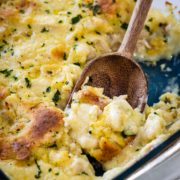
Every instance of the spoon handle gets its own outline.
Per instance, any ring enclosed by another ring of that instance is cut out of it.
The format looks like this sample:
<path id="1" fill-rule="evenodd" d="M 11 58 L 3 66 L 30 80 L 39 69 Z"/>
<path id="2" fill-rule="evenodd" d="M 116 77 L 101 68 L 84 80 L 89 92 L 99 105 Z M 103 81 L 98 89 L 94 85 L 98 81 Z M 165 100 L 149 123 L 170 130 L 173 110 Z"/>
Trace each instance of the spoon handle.
<path id="1" fill-rule="evenodd" d="M 122 43 L 118 51 L 119 53 L 127 58 L 131 59 L 133 57 L 134 49 L 135 51 L 137 41 L 143 27 L 144 27 L 144 23 L 146 19 L 148 12 L 151 6 L 152 0 L 137 0 L 132 16 L 127 30 L 122 42 Z"/>

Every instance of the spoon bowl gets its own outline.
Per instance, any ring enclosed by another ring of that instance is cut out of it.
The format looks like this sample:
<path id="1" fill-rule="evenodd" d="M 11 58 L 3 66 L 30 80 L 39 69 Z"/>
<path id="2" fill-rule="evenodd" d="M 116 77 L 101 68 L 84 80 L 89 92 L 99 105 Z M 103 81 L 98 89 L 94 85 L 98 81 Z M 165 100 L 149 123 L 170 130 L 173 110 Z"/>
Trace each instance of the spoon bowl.
<path id="1" fill-rule="evenodd" d="M 109 97 L 112 98 L 115 96 L 123 95 L 127 95 L 128 97 L 128 101 L 133 108 L 139 107 L 142 111 L 143 110 L 146 103 L 147 96 L 147 82 L 146 77 L 139 64 L 132 60 L 120 55 L 119 53 L 114 53 L 110 54 L 104 55 L 100 57 L 89 62 L 85 67 L 83 71 L 81 76 L 77 82 L 73 90 L 73 93 L 76 92 L 81 89 L 82 83 L 86 82 L 85 84 L 89 86 L 104 88 L 104 94 Z"/>

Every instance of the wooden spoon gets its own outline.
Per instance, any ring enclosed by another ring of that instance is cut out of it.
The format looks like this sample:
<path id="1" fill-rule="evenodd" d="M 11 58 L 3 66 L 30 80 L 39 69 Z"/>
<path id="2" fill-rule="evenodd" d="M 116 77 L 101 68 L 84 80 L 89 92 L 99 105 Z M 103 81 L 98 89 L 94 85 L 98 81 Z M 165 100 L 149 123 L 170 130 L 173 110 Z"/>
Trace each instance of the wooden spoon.
<path id="1" fill-rule="evenodd" d="M 147 82 L 146 77 L 144 73 L 139 64 L 132 59 L 138 38 L 142 29 L 152 2 L 152 0 L 138 0 L 135 6 L 135 8 L 126 33 L 121 45 L 117 52 L 108 54 L 101 56 L 96 59 L 92 60 L 88 63 L 86 65 L 80 77 L 76 83 L 69 98 L 68 105 L 70 104 L 72 99 L 73 93 L 81 89 L 81 87 L 87 78 L 88 76 L 88 81 L 85 85 L 104 88 L 104 94 L 111 98 L 114 96 L 124 95 L 128 94 L 128 101 L 133 108 L 139 107 L 143 111 L 146 103 L 147 97 Z"/>

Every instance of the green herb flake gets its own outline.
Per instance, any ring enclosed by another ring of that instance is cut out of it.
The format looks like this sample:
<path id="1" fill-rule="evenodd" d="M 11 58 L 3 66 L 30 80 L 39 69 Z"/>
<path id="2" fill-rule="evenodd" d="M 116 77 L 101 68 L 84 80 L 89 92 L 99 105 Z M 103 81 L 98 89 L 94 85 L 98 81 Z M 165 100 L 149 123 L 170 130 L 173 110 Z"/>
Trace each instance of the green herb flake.
<path id="1" fill-rule="evenodd" d="M 67 54 L 65 52 L 63 55 L 63 59 L 66 60 L 67 60 Z"/>
<path id="2" fill-rule="evenodd" d="M 150 22 L 154 21 L 153 20 L 152 16 L 151 19 L 150 17 L 148 21 Z"/>
<path id="3" fill-rule="evenodd" d="M 81 174 L 88 176 L 90 176 L 85 172 L 83 171 Z"/>
<path id="4" fill-rule="evenodd" d="M 0 49 L 3 49 L 4 45 L 0 45 Z"/>
<path id="5" fill-rule="evenodd" d="M 14 76 L 13 75 L 13 78 L 16 82 L 18 79 L 18 77 Z"/>
<path id="6" fill-rule="evenodd" d="M 45 26 L 41 31 L 41 33 L 45 33 L 49 32 L 49 28 L 48 30 Z"/>
<path id="7" fill-rule="evenodd" d="M 76 43 L 73 47 L 74 50 L 76 50 L 78 46 Z"/>
<path id="8" fill-rule="evenodd" d="M 29 24 L 26 26 L 30 29 L 32 29 L 31 25 Z"/>
<path id="9" fill-rule="evenodd" d="M 51 87 L 47 87 L 46 91 L 47 93 L 51 91 Z"/>
<path id="10" fill-rule="evenodd" d="M 76 62 L 72 64 L 79 66 L 80 66 L 80 63 L 78 62 Z"/>
<path id="11" fill-rule="evenodd" d="M 31 81 L 26 77 L 25 79 L 25 83 L 27 88 L 31 88 L 32 84 L 31 86 Z"/>
<path id="12" fill-rule="evenodd" d="M 2 40 L 3 43 L 7 45 L 8 45 L 8 42 L 6 40 Z"/>
<path id="13" fill-rule="evenodd" d="M 96 34 L 100 35 L 102 34 L 98 31 L 95 31 Z"/>
<path id="14" fill-rule="evenodd" d="M 68 85 L 69 83 L 69 81 L 67 81 L 66 80 L 65 85 Z"/>
<path id="15" fill-rule="evenodd" d="M 89 45 L 93 45 L 95 43 L 91 42 L 85 42 Z"/>
<path id="16" fill-rule="evenodd" d="M 128 23 L 124 22 L 125 23 L 122 23 L 121 27 L 122 29 L 127 30 L 128 26 Z"/>
<path id="17" fill-rule="evenodd" d="M 43 47 L 45 46 L 45 43 L 44 43 L 40 46 Z"/>
<path id="18" fill-rule="evenodd" d="M 99 5 L 95 5 L 92 7 L 93 15 L 96 16 L 96 15 L 101 13 L 100 12 L 101 9 Z"/>
<path id="19" fill-rule="evenodd" d="M 50 168 L 49 167 L 48 172 L 51 172 L 52 170 L 52 168 Z"/>
<path id="20" fill-rule="evenodd" d="M 52 99 L 55 104 L 59 101 L 60 97 L 61 94 L 59 90 L 57 90 L 54 95 Z"/>
<path id="21" fill-rule="evenodd" d="M 56 142 L 48 146 L 48 148 L 57 148 L 57 146 Z"/>
<path id="22" fill-rule="evenodd" d="M 165 104 L 171 104 L 171 100 L 167 97 L 166 96 L 164 100 Z"/>
<path id="23" fill-rule="evenodd" d="M 50 10 L 46 9 L 45 12 L 48 14 L 50 14 Z"/>
<path id="24" fill-rule="evenodd" d="M 55 173 L 56 176 L 60 175 L 59 174 L 59 172 Z"/>
<path id="25" fill-rule="evenodd" d="M 16 133 L 19 133 L 20 131 L 20 129 L 16 129 Z"/>
<path id="26" fill-rule="evenodd" d="M 61 23 L 59 24 L 63 23 L 63 20 L 59 20 L 58 23 Z"/>
<path id="27" fill-rule="evenodd" d="M 22 9 L 21 9 L 18 11 L 22 14 L 24 14 L 26 12 Z"/>
<path id="28" fill-rule="evenodd" d="M 76 16 L 71 19 L 71 23 L 74 24 L 78 23 L 82 18 L 82 15 L 80 14 Z"/>
<path id="29" fill-rule="evenodd" d="M 35 163 L 37 167 L 38 171 L 36 175 L 34 177 L 37 179 L 41 178 L 41 172 L 42 174 L 41 168 L 36 159 L 35 162 Z"/>
<path id="30" fill-rule="evenodd" d="M 3 73 L 5 77 L 9 77 L 13 71 L 14 70 L 3 69 L 5 70 L 1 70 L 0 72 L 2 75 Z"/>
<path id="31" fill-rule="evenodd" d="M 74 40 L 77 41 L 78 41 L 78 37 L 74 37 Z"/>
<path id="32" fill-rule="evenodd" d="M 146 32 L 147 30 L 150 34 L 151 30 L 150 27 L 147 25 L 145 25 Z"/>
<path id="33" fill-rule="evenodd" d="M 167 25 L 167 23 L 164 23 L 160 22 L 159 25 L 159 27 L 166 27 Z"/>

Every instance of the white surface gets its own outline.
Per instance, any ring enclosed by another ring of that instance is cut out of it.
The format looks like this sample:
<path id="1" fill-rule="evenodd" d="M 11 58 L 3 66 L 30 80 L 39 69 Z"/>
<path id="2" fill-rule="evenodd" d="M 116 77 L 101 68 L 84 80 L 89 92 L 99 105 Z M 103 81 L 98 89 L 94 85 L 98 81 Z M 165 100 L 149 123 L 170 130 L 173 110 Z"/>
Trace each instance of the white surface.
<path id="1" fill-rule="evenodd" d="M 157 8 L 163 11 L 167 11 L 166 10 L 165 2 L 169 2 L 173 4 L 174 6 L 178 6 L 177 7 L 175 10 L 175 14 L 178 19 L 180 19 L 180 14 L 177 12 L 180 11 L 180 0 L 153 0 L 153 2 L 152 6 L 155 8 Z"/>

